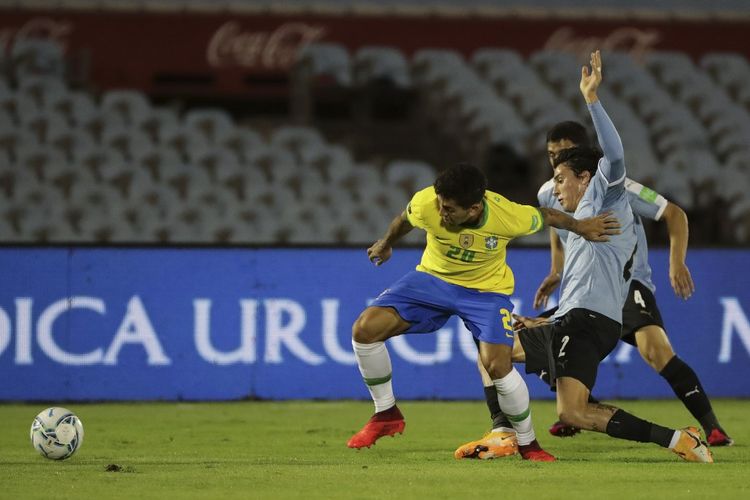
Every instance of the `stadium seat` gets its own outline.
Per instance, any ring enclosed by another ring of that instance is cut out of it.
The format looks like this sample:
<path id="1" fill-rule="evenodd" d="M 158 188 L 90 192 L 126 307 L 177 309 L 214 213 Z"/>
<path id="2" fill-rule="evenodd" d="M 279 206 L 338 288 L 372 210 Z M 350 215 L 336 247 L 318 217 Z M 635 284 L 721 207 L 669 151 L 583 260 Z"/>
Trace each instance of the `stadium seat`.
<path id="1" fill-rule="evenodd" d="M 131 127 L 142 122 L 151 112 L 151 106 L 148 100 L 144 94 L 138 91 L 128 90 L 112 90 L 105 93 L 101 98 L 101 103 L 100 108 L 105 115 L 113 114 L 117 114 L 124 124 Z"/>
<path id="2" fill-rule="evenodd" d="M 354 84 L 364 85 L 375 80 L 388 80 L 398 87 L 407 88 L 412 84 L 408 64 L 402 52 L 398 49 L 393 47 L 373 46 L 365 46 L 355 52 L 352 63 Z"/>
<path id="3" fill-rule="evenodd" d="M 286 177 L 288 173 L 295 171 L 297 163 L 293 154 L 287 150 L 282 148 L 267 146 L 250 151 L 245 163 L 261 170 L 269 180 L 280 180 Z"/>
<path id="4" fill-rule="evenodd" d="M 28 210 L 24 210 L 19 213 L 19 231 L 16 237 L 18 242 L 29 243 L 49 243 L 59 241 L 73 241 L 77 239 L 76 235 L 68 222 L 59 210 L 41 210 L 37 207 L 31 208 L 30 206 Z"/>
<path id="5" fill-rule="evenodd" d="M 140 122 L 136 123 L 135 127 L 147 133 L 154 143 L 161 143 L 165 134 L 172 130 L 178 128 L 180 121 L 176 112 L 169 108 L 152 108 L 150 112 L 146 115 L 141 117 Z"/>
<path id="6" fill-rule="evenodd" d="M 26 170 L 34 175 L 38 180 L 43 181 L 45 178 L 45 173 L 51 164 L 65 164 L 66 160 L 63 154 L 49 145 L 41 145 L 35 146 L 21 145 L 16 149 L 17 163 L 18 168 Z"/>
<path id="7" fill-rule="evenodd" d="M 94 177 L 90 171 L 77 165 L 66 163 L 52 163 L 46 167 L 44 180 L 45 184 L 54 187 L 60 191 L 66 199 L 71 199 L 73 186 L 77 184 L 94 184 Z"/>
<path id="8" fill-rule="evenodd" d="M 700 65 L 721 87 L 730 92 L 735 91 L 740 88 L 746 88 L 748 79 L 750 79 L 750 64 L 745 56 L 738 53 L 709 53 L 702 56 Z"/>
<path id="9" fill-rule="evenodd" d="M 227 112 L 216 108 L 211 108 L 207 109 L 194 109 L 189 111 L 185 114 L 184 123 L 186 128 L 201 134 L 206 138 L 208 143 L 218 143 L 235 128 L 233 120 Z"/>
<path id="10" fill-rule="evenodd" d="M 104 167 L 110 164 L 118 164 L 125 163 L 125 158 L 118 151 L 100 146 L 96 146 L 92 147 L 86 144 L 80 144 L 73 151 L 73 162 L 79 167 L 88 169 L 93 175 L 96 180 L 101 180 L 102 176 L 101 172 Z"/>
<path id="11" fill-rule="evenodd" d="M 285 149 L 289 151 L 296 152 L 303 148 L 319 144 L 323 144 L 326 142 L 317 130 L 309 127 L 289 126 L 283 126 L 274 130 L 270 139 L 270 146 Z"/>
<path id="12" fill-rule="evenodd" d="M 188 163 L 205 170 L 212 182 L 216 180 L 218 176 L 218 171 L 220 168 L 237 171 L 241 167 L 236 155 L 232 151 L 219 146 L 207 146 L 199 143 L 196 148 L 192 144 L 188 146 Z"/>
<path id="13" fill-rule="evenodd" d="M 234 152 L 237 157 L 242 161 L 246 160 L 249 153 L 254 150 L 264 146 L 265 142 L 259 133 L 247 127 L 235 127 L 224 135 L 220 141 L 220 145 Z"/>
<path id="14" fill-rule="evenodd" d="M 187 160 L 188 154 L 188 147 L 192 148 L 196 148 L 200 146 L 208 146 L 209 142 L 205 134 L 185 127 L 180 125 L 173 125 L 166 122 L 160 123 L 159 138 L 159 144 L 165 147 L 172 148 L 178 152 L 183 159 Z"/>
<path id="15" fill-rule="evenodd" d="M 90 94 L 79 91 L 73 91 L 67 93 L 56 95 L 51 98 L 47 104 L 47 109 L 60 113 L 67 118 L 69 125 L 76 127 L 86 127 L 93 123 L 99 119 L 99 111 L 94 100 Z"/>
<path id="16" fill-rule="evenodd" d="M 347 87 L 352 84 L 351 65 L 350 57 L 348 51 L 342 45 L 331 43 L 314 43 L 305 46 L 298 54 L 297 63 L 297 67 L 303 69 L 308 78 L 312 78 L 319 83 L 329 79 L 335 84 L 340 86 Z"/>
<path id="17" fill-rule="evenodd" d="M 321 174 L 323 178 L 330 182 L 335 182 L 345 177 L 351 173 L 353 166 L 353 160 L 349 151 L 341 145 L 317 145 L 301 151 L 301 163 L 300 168 L 304 170 L 312 169 Z"/>
<path id="18" fill-rule="evenodd" d="M 396 160 L 386 165 L 385 174 L 386 185 L 390 187 L 394 186 L 398 186 L 402 188 L 406 194 L 410 195 L 427 186 L 430 186 L 434 182 L 436 174 L 435 169 L 425 162 Z"/>
<path id="19" fill-rule="evenodd" d="M 374 190 L 379 189 L 383 182 L 382 176 L 376 167 L 366 164 L 356 164 L 353 168 L 351 174 L 341 179 L 336 186 L 339 189 L 344 189 L 356 198 L 367 198 L 366 193 L 370 190 Z"/>
<path id="20" fill-rule="evenodd" d="M 422 85 L 427 85 L 435 83 L 435 81 L 444 79 L 455 71 L 459 71 L 466 66 L 463 58 L 458 52 L 451 50 L 426 48 L 415 51 L 411 61 L 411 70 L 414 81 Z"/>
<path id="21" fill-rule="evenodd" d="M 67 127 L 63 129 L 56 129 L 49 132 L 47 136 L 47 143 L 51 145 L 64 154 L 69 161 L 73 160 L 77 150 L 84 150 L 96 148 L 96 142 L 89 132 L 84 129 Z"/>
<path id="22" fill-rule="evenodd" d="M 33 76 L 20 81 L 18 85 L 18 89 L 17 94 L 31 97 L 38 109 L 48 109 L 51 104 L 67 94 L 68 90 L 64 82 L 56 78 L 52 78 L 45 76 Z"/>
<path id="23" fill-rule="evenodd" d="M 10 56 L 13 74 L 19 81 L 29 77 L 45 76 L 63 78 L 65 69 L 63 50 L 62 46 L 56 41 L 50 38 L 28 38 L 16 37 L 10 49 Z"/>
<path id="24" fill-rule="evenodd" d="M 141 151 L 145 151 L 150 149 L 152 145 L 152 141 L 147 134 L 120 124 L 107 124 L 101 133 L 100 143 L 106 148 L 115 150 L 128 160 L 131 160 L 138 156 Z"/>
<path id="25" fill-rule="evenodd" d="M 511 49 L 489 48 L 476 49 L 471 58 L 471 63 L 475 68 L 484 78 L 488 78 L 492 70 L 496 69 L 502 69 L 509 72 L 522 70 L 525 69 L 525 63 L 521 57 L 516 51 Z"/>

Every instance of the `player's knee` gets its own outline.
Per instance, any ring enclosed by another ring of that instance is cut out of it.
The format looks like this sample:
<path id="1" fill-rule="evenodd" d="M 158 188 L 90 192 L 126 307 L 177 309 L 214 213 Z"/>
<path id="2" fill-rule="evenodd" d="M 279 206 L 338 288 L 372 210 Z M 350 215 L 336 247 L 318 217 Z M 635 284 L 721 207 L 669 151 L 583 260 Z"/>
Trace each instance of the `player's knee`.
<path id="1" fill-rule="evenodd" d="M 509 357 L 502 356 L 498 356 L 489 360 L 483 360 L 484 367 L 491 379 L 496 380 L 505 377 L 512 370 L 512 364 Z"/>
<path id="2" fill-rule="evenodd" d="M 370 343 L 374 342 L 374 329 L 372 326 L 372 322 L 363 312 L 355 321 L 352 327 L 352 337 L 354 341 L 361 343 Z"/>
<path id="3" fill-rule="evenodd" d="M 647 346 L 646 348 L 640 349 L 640 353 L 646 363 L 650 365 L 655 371 L 660 372 L 672 358 L 675 354 L 671 347 L 672 346 L 661 344 Z"/>
<path id="4" fill-rule="evenodd" d="M 389 322 L 384 320 L 379 313 L 370 310 L 366 310 L 357 318 L 352 327 L 352 337 L 354 341 L 364 344 L 382 341 L 390 337 L 392 327 L 390 327 Z"/>

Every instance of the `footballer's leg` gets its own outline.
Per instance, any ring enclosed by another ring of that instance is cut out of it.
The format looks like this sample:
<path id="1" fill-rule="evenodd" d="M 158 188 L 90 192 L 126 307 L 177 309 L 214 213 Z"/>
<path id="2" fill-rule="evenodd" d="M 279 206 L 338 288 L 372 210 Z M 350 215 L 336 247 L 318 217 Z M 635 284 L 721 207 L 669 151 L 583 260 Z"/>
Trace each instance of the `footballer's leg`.
<path id="1" fill-rule="evenodd" d="M 712 463 L 713 457 L 696 428 L 689 427 L 681 430 L 671 429 L 646 421 L 619 408 L 604 404 L 587 403 L 587 388 L 580 381 L 570 377 L 557 378 L 558 410 L 559 418 L 565 422 L 592 431 L 603 432 L 612 437 L 633 441 L 654 443 L 669 449 L 686 461 Z"/>
<path id="2" fill-rule="evenodd" d="M 511 360 L 513 345 L 495 344 L 482 341 L 480 345 L 480 355 L 482 363 L 492 380 L 497 391 L 499 404 L 516 432 L 519 452 L 524 459 L 535 461 L 555 461 L 554 457 L 541 448 L 536 438 L 531 420 L 530 401 L 528 388 L 520 373 L 513 366 Z"/>
<path id="3" fill-rule="evenodd" d="M 353 325 L 352 334 L 353 338 L 352 343 L 359 370 L 367 386 L 375 405 L 375 413 L 360 431 L 351 437 L 346 446 L 352 448 L 370 447 L 381 437 L 403 432 L 405 425 L 403 416 L 396 405 L 391 379 L 392 373 L 390 357 L 384 341 L 393 336 L 405 332 L 410 326 L 392 307 L 368 307 L 358 318 Z"/>
<path id="4" fill-rule="evenodd" d="M 472 458 L 487 459 L 512 455 L 517 453 L 518 449 L 515 431 L 500 407 L 497 390 L 490 377 L 482 364 L 481 360 L 478 356 L 477 360 L 478 370 L 481 376 L 484 388 L 485 399 L 492 423 L 491 431 L 485 434 L 481 439 L 466 443 L 457 448 L 454 454 L 455 459 Z M 479 348 L 479 342 L 475 337 L 475 342 Z"/>
<path id="5" fill-rule="evenodd" d="M 733 441 L 720 425 L 707 395 L 697 375 L 691 367 L 675 354 L 664 329 L 656 325 L 650 325 L 640 328 L 635 334 L 636 344 L 641 355 L 648 364 L 667 381 L 676 395 L 696 420 L 700 422 L 704 430 L 709 446 L 732 446 Z"/>
<path id="6" fill-rule="evenodd" d="M 651 289 L 634 279 L 623 309 L 623 319 L 622 340 L 636 347 L 646 363 L 665 379 L 677 396 L 695 419 L 701 423 L 710 446 L 727 446 L 733 444 L 733 440 L 728 436 L 719 423 L 708 397 L 695 371 L 686 363 L 676 355 L 669 341 L 655 296 Z"/>
<path id="7" fill-rule="evenodd" d="M 555 374 L 557 390 L 558 417 L 565 423 L 587 430 L 605 433 L 612 437 L 633 441 L 654 443 L 671 450 L 687 461 L 712 462 L 713 458 L 709 450 L 692 429 L 675 430 L 649 422 L 616 407 L 600 403 L 596 404 L 588 403 L 588 397 L 595 382 L 599 363 L 613 350 L 620 336 L 620 324 L 586 309 L 573 309 L 569 314 L 568 320 L 555 337 L 552 350 L 555 355 Z"/>
<path id="8" fill-rule="evenodd" d="M 491 378 L 485 369 L 482 363 L 481 358 L 478 353 L 477 358 L 477 367 L 481 377 L 484 391 L 485 399 L 492 424 L 491 432 L 496 432 L 515 433 L 512 425 L 500 407 L 495 386 Z M 474 338 L 478 351 L 479 349 L 479 340 Z"/>

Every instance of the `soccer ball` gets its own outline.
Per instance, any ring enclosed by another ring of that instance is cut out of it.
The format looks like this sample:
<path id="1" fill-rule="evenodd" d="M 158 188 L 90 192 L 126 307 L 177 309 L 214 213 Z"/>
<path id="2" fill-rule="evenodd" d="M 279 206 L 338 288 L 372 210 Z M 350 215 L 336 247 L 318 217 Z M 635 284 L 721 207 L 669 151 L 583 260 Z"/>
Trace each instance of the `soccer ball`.
<path id="1" fill-rule="evenodd" d="M 69 458 L 82 446 L 84 432 L 81 420 L 70 410 L 60 407 L 52 407 L 44 410 L 37 415 L 32 423 L 30 431 L 30 437 L 32 445 L 41 455 L 48 459 L 61 460 Z"/>

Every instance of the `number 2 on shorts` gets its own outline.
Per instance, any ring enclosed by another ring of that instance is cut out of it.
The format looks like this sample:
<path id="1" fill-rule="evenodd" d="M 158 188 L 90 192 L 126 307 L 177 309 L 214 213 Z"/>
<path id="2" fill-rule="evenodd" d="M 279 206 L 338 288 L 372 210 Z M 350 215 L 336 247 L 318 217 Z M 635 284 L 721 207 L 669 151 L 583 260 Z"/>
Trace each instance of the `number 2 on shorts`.
<path id="1" fill-rule="evenodd" d="M 569 336 L 565 335 L 561 340 L 561 347 L 558 356 L 558 358 L 564 357 L 566 353 L 564 351 L 570 339 Z"/>

